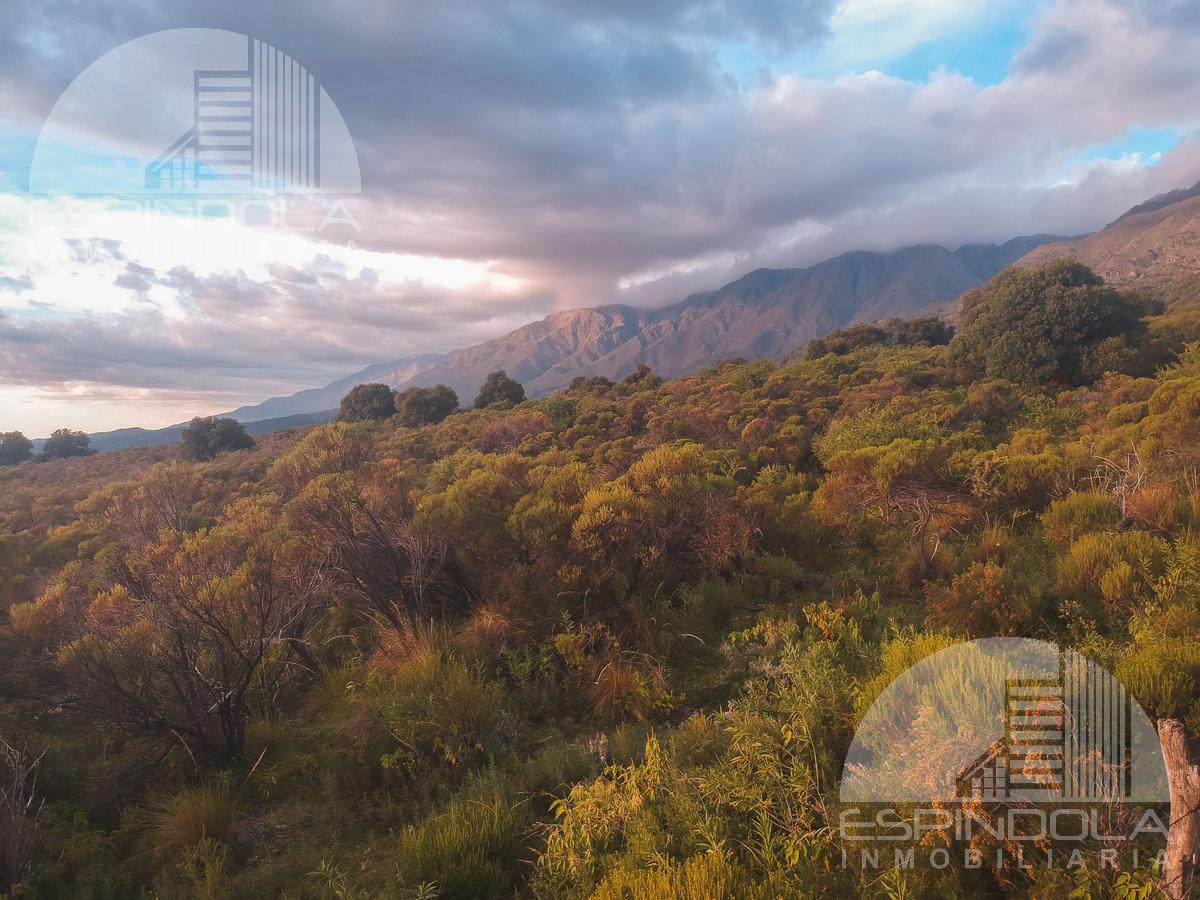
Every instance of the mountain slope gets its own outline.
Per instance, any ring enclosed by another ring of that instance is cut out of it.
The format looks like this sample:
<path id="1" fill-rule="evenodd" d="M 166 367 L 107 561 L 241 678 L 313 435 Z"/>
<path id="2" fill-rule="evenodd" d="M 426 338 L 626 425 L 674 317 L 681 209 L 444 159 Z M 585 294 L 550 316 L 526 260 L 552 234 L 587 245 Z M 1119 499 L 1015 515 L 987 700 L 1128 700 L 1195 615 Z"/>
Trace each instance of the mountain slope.
<path id="1" fill-rule="evenodd" d="M 855 251 L 804 269 L 759 269 L 715 291 L 698 293 L 676 304 L 656 310 L 639 310 L 623 305 L 560 312 L 502 337 L 452 354 L 407 380 L 385 379 L 395 387 L 447 383 L 467 402 L 489 371 L 502 368 L 522 382 L 533 397 L 552 392 L 579 376 L 622 377 L 644 362 L 664 377 L 677 376 L 730 357 L 760 358 L 784 354 L 829 331 L 848 324 L 925 311 L 953 299 L 981 283 L 1050 237 L 1036 236 L 1016 239 L 1002 245 L 969 245 L 953 251 L 934 245 L 915 246 L 888 253 Z"/>
<path id="2" fill-rule="evenodd" d="M 101 452 L 106 452 L 179 442 L 186 422 L 160 429 L 126 428 L 89 435 L 91 449 Z M 338 412 L 336 408 L 312 412 L 298 413 L 281 417 L 249 421 L 245 423 L 246 431 L 252 435 L 265 434 L 281 430 L 331 422 Z M 39 450 L 42 441 L 35 441 L 35 445 Z"/>
<path id="3" fill-rule="evenodd" d="M 443 354 L 426 354 L 401 358 L 387 362 L 372 365 L 323 387 L 305 390 L 289 396 L 271 398 L 258 404 L 241 407 L 225 415 L 245 423 L 262 420 L 278 418 L 336 408 L 344 395 L 354 386 L 386 378 L 396 381 L 403 381 L 416 376 L 419 372 L 443 358 Z"/>
<path id="4" fill-rule="evenodd" d="M 804 269 L 758 269 L 716 290 L 695 294 L 673 305 L 649 311 L 617 304 L 559 312 L 490 341 L 443 355 L 413 356 L 373 365 L 323 387 L 242 407 L 227 414 L 260 430 L 268 422 L 281 422 L 276 427 L 292 427 L 300 416 L 326 422 L 344 394 L 357 384 L 376 380 L 397 389 L 445 383 L 455 390 L 464 406 L 470 403 L 487 374 L 501 368 L 523 383 L 531 396 L 541 396 L 563 387 L 577 376 L 620 378 L 645 363 L 663 377 L 677 377 L 729 357 L 760 358 L 783 355 L 832 330 L 852 323 L 931 312 L 980 284 L 1039 245 L 1056 237 L 1021 237 L 1000 245 L 970 244 L 953 251 L 934 245 L 911 246 L 892 252 L 853 251 Z M 177 441 L 182 425 L 156 431 L 132 429 L 92 436 L 97 449 L 111 449 Z"/>
<path id="5" fill-rule="evenodd" d="M 450 354 L 440 362 L 408 378 L 384 378 L 392 387 L 423 386 L 444 383 L 456 390 L 463 404 L 470 403 L 487 373 L 502 368 L 526 386 L 530 394 L 546 393 L 535 385 L 550 370 L 557 371 L 563 384 L 577 375 L 593 375 L 598 361 L 617 348 L 636 338 L 643 325 L 643 312 L 628 306 L 613 305 L 559 312 L 503 336 Z"/>
<path id="6" fill-rule="evenodd" d="M 1173 305 L 1194 305 L 1200 302 L 1200 183 L 1191 189 L 1170 192 L 1133 208 L 1100 231 L 1079 239 L 1046 244 L 1035 249 L 1020 260 L 1019 265 L 1034 265 L 1054 258 L 1069 257 L 1088 265 L 1108 281 L 1122 287 L 1137 287 Z"/>

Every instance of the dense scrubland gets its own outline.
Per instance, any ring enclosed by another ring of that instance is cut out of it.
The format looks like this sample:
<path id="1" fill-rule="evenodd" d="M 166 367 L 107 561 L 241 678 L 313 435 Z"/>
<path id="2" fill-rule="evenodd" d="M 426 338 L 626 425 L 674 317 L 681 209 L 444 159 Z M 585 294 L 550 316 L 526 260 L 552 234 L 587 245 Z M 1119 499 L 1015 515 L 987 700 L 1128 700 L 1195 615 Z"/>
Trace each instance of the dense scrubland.
<path id="1" fill-rule="evenodd" d="M 1146 896 L 1163 873 L 1152 864 L 1124 870 L 990 867 L 861 872 L 842 868 L 835 807 L 842 762 L 857 720 L 880 687 L 919 657 L 967 637 L 1023 634 L 1075 647 L 1121 675 L 1156 720 L 1200 731 L 1200 315 L 1109 289 L 1082 266 L 1054 263 L 1022 273 L 1011 269 L 966 299 L 958 335 L 936 319 L 855 327 L 822 339 L 787 361 L 732 361 L 666 383 L 644 368 L 620 383 L 583 379 L 547 400 L 495 403 L 413 427 L 415 413 L 270 435 L 249 448 L 190 463 L 164 447 L 0 468 L 0 757 L 0 888 L 28 897 L 549 897 Z"/>

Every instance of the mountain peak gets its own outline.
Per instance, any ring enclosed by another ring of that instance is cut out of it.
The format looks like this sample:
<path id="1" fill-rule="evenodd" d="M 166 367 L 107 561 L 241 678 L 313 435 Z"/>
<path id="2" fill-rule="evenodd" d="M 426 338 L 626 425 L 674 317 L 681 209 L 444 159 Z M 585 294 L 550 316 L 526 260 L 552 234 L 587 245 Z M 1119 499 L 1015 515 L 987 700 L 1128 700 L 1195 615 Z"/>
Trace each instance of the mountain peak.
<path id="1" fill-rule="evenodd" d="M 1200 196 L 1200 180 L 1190 188 L 1181 188 L 1159 194 L 1142 203 L 1131 208 L 1105 227 L 1110 228 L 1133 216 L 1144 213 L 1157 211 L 1189 199 Z"/>

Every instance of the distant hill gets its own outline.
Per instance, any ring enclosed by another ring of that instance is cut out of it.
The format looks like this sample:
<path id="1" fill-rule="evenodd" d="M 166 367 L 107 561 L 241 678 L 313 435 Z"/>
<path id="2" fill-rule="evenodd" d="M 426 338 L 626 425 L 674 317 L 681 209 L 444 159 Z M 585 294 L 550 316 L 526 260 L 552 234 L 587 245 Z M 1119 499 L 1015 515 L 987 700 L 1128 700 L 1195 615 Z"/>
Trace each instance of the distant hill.
<path id="1" fill-rule="evenodd" d="M 160 429 L 127 428 L 90 435 L 92 449 L 105 452 L 165 444 L 178 443 L 186 422 Z M 337 415 L 337 408 L 246 422 L 245 427 L 250 435 L 265 434 L 280 430 L 327 423 Z"/>
<path id="2" fill-rule="evenodd" d="M 1200 182 L 1189 188 L 1182 188 L 1159 194 L 1149 200 L 1135 206 L 1114 220 L 1108 227 L 1115 225 L 1130 217 L 1143 213 L 1156 211 L 1194 197 L 1200 197 Z"/>
<path id="3" fill-rule="evenodd" d="M 372 365 L 323 387 L 305 390 L 288 396 L 272 398 L 255 405 L 241 407 L 225 415 L 245 423 L 268 419 L 274 419 L 317 411 L 337 408 L 343 396 L 353 387 L 359 384 L 380 380 L 401 381 L 412 378 L 422 370 L 444 358 L 445 354 L 428 354 L 417 356 L 411 356 Z"/>
<path id="4" fill-rule="evenodd" d="M 464 405 L 471 403 L 487 373 L 502 368 L 524 385 L 531 396 L 541 396 L 562 388 L 577 376 L 619 379 L 644 362 L 665 378 L 682 375 L 724 359 L 740 357 L 752 359 L 783 355 L 830 331 L 855 323 L 935 311 L 1044 243 L 1062 239 L 1041 235 L 1017 238 L 1002 244 L 970 244 L 953 251 L 937 245 L 917 245 L 890 252 L 853 251 L 802 269 L 758 269 L 714 291 L 698 293 L 667 307 L 648 310 L 612 305 L 559 312 L 515 330 L 505 336 L 450 353 L 406 357 L 373 365 L 325 386 L 275 398 L 225 414 L 246 423 L 251 433 L 329 421 L 344 394 L 355 385 L 376 380 L 398 389 L 444 383 L 455 389 Z M 93 447 L 106 450 L 178 441 L 183 424 L 160 430 L 128 429 L 93 436 Z"/>
<path id="5" fill-rule="evenodd" d="M 1131 209 L 1100 231 L 1081 238 L 1045 244 L 1036 248 L 1019 261 L 1019 265 L 1034 265 L 1054 258 L 1065 257 L 1076 259 L 1092 268 L 1108 281 L 1122 287 L 1138 288 L 1158 297 L 1174 307 L 1200 305 L 1200 183 L 1193 188 L 1165 193 Z"/>

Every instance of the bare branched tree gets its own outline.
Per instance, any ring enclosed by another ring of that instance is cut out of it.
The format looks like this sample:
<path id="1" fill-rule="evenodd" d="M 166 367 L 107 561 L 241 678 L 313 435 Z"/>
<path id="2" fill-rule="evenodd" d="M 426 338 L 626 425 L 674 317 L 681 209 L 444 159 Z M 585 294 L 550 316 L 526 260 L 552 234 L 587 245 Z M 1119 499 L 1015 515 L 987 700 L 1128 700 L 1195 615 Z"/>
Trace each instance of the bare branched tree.
<path id="1" fill-rule="evenodd" d="M 67 648 L 62 660 L 85 692 L 113 718 L 138 729 L 183 742 L 190 751 L 225 760 L 239 759 L 244 746 L 246 721 L 255 713 L 262 713 L 295 673 L 306 633 L 325 603 L 326 593 L 323 575 L 308 564 L 304 553 L 278 530 L 274 510 L 249 505 L 228 523 L 146 556 L 128 578 L 94 603 L 88 614 L 88 635 Z"/>
<path id="2" fill-rule="evenodd" d="M 0 888 L 14 885 L 25 879 L 31 872 L 40 836 L 37 822 L 42 803 L 37 794 L 36 785 L 38 772 L 46 751 L 32 757 L 25 749 L 19 749 L 0 737 Z"/>

